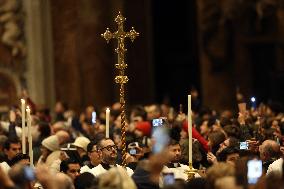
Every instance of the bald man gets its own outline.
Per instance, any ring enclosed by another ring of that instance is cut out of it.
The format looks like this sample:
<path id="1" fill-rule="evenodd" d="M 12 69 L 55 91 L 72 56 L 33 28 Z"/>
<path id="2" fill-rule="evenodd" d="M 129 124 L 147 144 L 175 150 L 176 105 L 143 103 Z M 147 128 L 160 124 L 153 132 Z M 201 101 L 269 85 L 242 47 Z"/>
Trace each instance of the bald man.
<path id="1" fill-rule="evenodd" d="M 280 150 L 280 146 L 276 141 L 272 140 L 266 140 L 259 146 L 259 150 L 260 158 L 263 162 L 263 167 L 266 172 L 268 168 L 271 163 L 279 158 L 281 154 Z"/>
<path id="2" fill-rule="evenodd" d="M 74 187 L 72 179 L 70 177 L 63 173 L 57 173 L 55 178 L 57 186 L 59 187 L 57 188 L 66 189 L 75 189 L 75 187 Z"/>
<path id="3" fill-rule="evenodd" d="M 55 134 L 58 138 L 60 146 L 61 145 L 67 143 L 70 139 L 70 135 L 67 131 L 63 130 L 60 130 L 55 133 Z"/>

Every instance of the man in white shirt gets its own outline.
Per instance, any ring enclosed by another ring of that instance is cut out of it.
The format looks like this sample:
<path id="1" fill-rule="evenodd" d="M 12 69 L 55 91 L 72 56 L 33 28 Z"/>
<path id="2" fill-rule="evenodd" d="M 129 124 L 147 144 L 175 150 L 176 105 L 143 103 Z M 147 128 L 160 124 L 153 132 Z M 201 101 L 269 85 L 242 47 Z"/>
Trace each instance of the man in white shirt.
<path id="1" fill-rule="evenodd" d="M 97 148 L 99 151 L 101 159 L 101 163 L 97 166 L 88 171 L 88 172 L 92 173 L 96 177 L 103 173 L 107 172 L 110 168 L 115 167 L 120 165 L 114 164 L 116 163 L 117 155 L 117 148 L 113 141 L 111 139 L 107 138 L 104 139 L 100 140 L 97 145 Z M 126 170 L 129 176 L 130 176 L 133 174 L 133 170 L 127 167 L 126 166 Z"/>
<path id="2" fill-rule="evenodd" d="M 281 175 L 282 177 L 283 171 L 283 158 L 280 158 L 278 159 L 269 165 L 266 175 L 268 175 L 272 173 L 277 173 Z"/>
<path id="3" fill-rule="evenodd" d="M 97 147 L 97 143 L 96 141 L 92 141 L 88 144 L 87 148 L 87 152 L 90 159 L 90 161 L 82 167 L 81 168 L 80 172 L 83 173 L 83 172 L 87 172 L 91 169 L 97 166 L 101 163 L 101 158 L 100 156 L 101 154 Z"/>
<path id="4" fill-rule="evenodd" d="M 176 141 L 172 139 L 171 140 L 168 146 L 168 150 L 170 155 L 170 160 L 167 165 L 164 166 L 162 173 L 167 173 L 171 172 L 175 174 L 174 175 L 175 179 L 180 179 L 187 180 L 188 178 L 187 174 L 185 174 L 185 171 L 188 170 L 188 165 L 184 165 L 178 162 L 181 160 L 181 149 L 180 144 Z M 196 172 L 195 177 L 199 177 L 201 176 L 197 173 Z"/>

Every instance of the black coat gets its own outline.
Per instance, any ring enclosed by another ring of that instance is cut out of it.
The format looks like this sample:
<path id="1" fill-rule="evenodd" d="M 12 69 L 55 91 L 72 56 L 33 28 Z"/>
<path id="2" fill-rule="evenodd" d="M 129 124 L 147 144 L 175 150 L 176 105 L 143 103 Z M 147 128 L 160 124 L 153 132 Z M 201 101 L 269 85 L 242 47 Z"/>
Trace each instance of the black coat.
<path id="1" fill-rule="evenodd" d="M 137 187 L 137 189 L 159 189 L 159 185 L 155 183 L 153 183 L 150 179 L 150 172 L 147 171 L 140 167 L 137 167 L 132 176 L 132 178 L 134 181 Z"/>

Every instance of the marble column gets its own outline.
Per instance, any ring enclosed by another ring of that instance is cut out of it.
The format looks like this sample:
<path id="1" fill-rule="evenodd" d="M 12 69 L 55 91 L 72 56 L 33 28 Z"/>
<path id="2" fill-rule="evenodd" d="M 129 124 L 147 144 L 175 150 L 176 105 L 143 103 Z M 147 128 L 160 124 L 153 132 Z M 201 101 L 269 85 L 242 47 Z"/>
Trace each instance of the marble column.
<path id="1" fill-rule="evenodd" d="M 50 11 L 49 0 L 24 0 L 23 3 L 24 9 L 26 13 L 25 27 L 25 31 L 27 44 L 27 63 L 25 76 L 27 83 L 28 91 L 33 101 L 37 104 L 45 105 L 51 107 L 53 106 L 55 101 L 54 84 L 53 61 L 52 37 L 51 28 Z"/>
<path id="2" fill-rule="evenodd" d="M 206 15 L 212 13 L 207 11 L 216 11 L 214 3 L 209 2 L 205 0 L 197 0 L 198 16 L 198 23 L 199 45 L 200 49 L 199 50 L 201 77 L 201 84 L 203 104 L 208 107 L 212 108 L 216 110 L 225 110 L 227 109 L 232 110 L 236 105 L 236 101 L 235 94 L 236 90 L 235 81 L 235 74 L 232 63 L 231 58 L 227 59 L 227 44 L 224 25 L 216 25 L 218 31 L 214 35 L 210 40 L 206 47 L 204 46 L 204 42 L 202 36 L 204 31 L 209 32 L 207 27 L 212 27 L 208 24 L 214 24 L 215 22 L 211 20 L 210 23 L 205 19 L 211 19 L 210 16 Z M 218 60 L 215 59 L 215 65 L 214 64 L 213 59 L 209 57 L 208 53 L 206 53 L 205 48 L 213 54 Z M 221 6 L 220 4 L 216 6 Z M 218 68 L 213 68 L 215 66 Z"/>

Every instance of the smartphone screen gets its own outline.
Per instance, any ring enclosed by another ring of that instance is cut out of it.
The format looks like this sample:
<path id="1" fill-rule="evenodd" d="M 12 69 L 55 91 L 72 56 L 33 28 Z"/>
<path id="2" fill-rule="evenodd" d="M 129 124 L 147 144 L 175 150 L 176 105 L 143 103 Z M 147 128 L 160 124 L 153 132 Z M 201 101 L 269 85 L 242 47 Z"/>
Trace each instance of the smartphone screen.
<path id="1" fill-rule="evenodd" d="M 133 148 L 129 150 L 129 154 L 132 155 L 136 155 L 137 154 L 137 150 L 134 148 Z"/>
<path id="2" fill-rule="evenodd" d="M 248 184 L 256 184 L 259 178 L 260 176 L 261 178 L 262 172 L 262 161 L 260 160 L 253 159 L 255 160 L 249 160 L 247 164 L 248 169 L 247 176 L 248 180 Z"/>
<path id="3" fill-rule="evenodd" d="M 153 119 L 152 122 L 152 126 L 154 127 L 163 126 L 163 119 L 159 118 L 160 119 Z"/>
<path id="4" fill-rule="evenodd" d="M 164 186 L 171 185 L 175 183 L 174 173 L 163 173 L 163 184 Z"/>
<path id="5" fill-rule="evenodd" d="M 96 112 L 94 110 L 92 113 L 92 124 L 95 124 L 96 122 Z"/>
<path id="6" fill-rule="evenodd" d="M 248 142 L 240 142 L 240 150 L 248 150 L 248 149 L 249 145 L 248 147 Z"/>
<path id="7" fill-rule="evenodd" d="M 152 137 L 152 138 L 154 142 L 154 144 L 152 148 L 153 153 L 160 153 L 168 144 L 170 139 L 167 129 L 164 127 L 157 127 L 157 128 L 153 130 Z"/>
<path id="8" fill-rule="evenodd" d="M 35 180 L 35 176 L 34 171 L 31 167 L 27 166 L 25 166 L 24 169 L 24 173 L 25 179 L 27 179 L 29 181 L 34 181 Z"/>
<path id="9" fill-rule="evenodd" d="M 256 105 L 257 107 L 256 102 L 256 98 L 255 97 L 251 97 L 250 102 L 251 100 L 251 107 L 255 109 L 256 109 Z"/>

